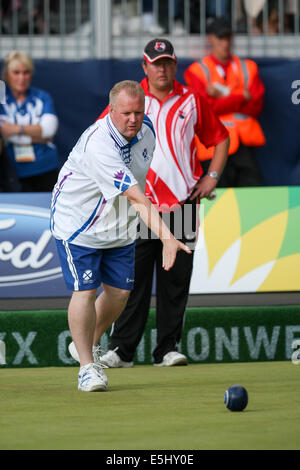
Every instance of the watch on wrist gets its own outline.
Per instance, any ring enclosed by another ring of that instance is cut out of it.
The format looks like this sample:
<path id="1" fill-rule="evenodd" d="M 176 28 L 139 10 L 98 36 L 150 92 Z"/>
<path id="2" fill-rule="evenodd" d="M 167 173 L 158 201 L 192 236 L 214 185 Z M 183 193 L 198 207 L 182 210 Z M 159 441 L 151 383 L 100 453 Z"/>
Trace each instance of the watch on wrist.
<path id="1" fill-rule="evenodd" d="M 218 173 L 215 171 L 210 172 L 208 174 L 209 176 L 218 180 L 220 177 Z"/>

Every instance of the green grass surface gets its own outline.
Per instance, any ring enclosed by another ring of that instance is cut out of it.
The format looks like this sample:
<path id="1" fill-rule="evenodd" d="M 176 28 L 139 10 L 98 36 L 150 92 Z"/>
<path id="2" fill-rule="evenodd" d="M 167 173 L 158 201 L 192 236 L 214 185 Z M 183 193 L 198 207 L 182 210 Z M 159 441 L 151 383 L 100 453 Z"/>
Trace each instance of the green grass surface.
<path id="1" fill-rule="evenodd" d="M 111 369 L 107 371 L 110 386 L 106 392 L 86 393 L 77 391 L 77 368 L 0 369 L 0 449 L 78 449 L 151 450 L 258 449 L 300 449 L 300 393 L 300 367 L 289 362 L 270 362 L 266 363 L 198 364 L 174 368 L 157 368 L 150 365 L 135 367 L 131 369 Z M 249 400 L 247 408 L 242 412 L 229 412 L 223 402 L 224 389 L 233 384 L 242 384 L 248 390 Z"/>

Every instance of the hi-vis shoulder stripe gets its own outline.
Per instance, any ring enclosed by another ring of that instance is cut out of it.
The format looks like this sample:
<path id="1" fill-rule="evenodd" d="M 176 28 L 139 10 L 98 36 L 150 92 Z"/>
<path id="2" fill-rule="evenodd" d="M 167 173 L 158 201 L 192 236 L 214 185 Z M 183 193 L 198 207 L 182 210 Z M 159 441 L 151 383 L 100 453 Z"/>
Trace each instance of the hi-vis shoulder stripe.
<path id="1" fill-rule="evenodd" d="M 210 73 L 209 68 L 205 65 L 201 59 L 199 61 L 200 66 L 202 67 L 208 81 L 209 83 L 210 79 Z"/>
<path id="2" fill-rule="evenodd" d="M 240 61 L 243 73 L 245 83 L 245 87 L 247 87 L 248 86 L 249 78 L 247 67 L 245 60 L 241 59 L 240 60 Z"/>

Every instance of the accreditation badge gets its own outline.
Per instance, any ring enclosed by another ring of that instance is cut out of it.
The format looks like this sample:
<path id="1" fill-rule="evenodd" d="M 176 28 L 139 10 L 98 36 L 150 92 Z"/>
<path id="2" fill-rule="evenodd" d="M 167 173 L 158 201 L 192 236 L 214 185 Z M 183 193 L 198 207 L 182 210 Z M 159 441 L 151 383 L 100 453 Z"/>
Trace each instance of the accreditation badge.
<path id="1" fill-rule="evenodd" d="M 34 150 L 33 146 L 29 144 L 27 145 L 16 145 L 15 143 L 14 147 L 15 161 L 19 163 L 26 162 L 34 162 L 36 159 Z"/>

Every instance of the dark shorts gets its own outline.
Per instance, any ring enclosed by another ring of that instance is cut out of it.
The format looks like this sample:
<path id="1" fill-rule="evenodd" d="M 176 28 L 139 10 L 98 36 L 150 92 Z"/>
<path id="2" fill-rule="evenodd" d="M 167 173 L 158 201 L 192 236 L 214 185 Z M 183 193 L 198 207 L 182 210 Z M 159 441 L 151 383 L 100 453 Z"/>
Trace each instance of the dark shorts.
<path id="1" fill-rule="evenodd" d="M 61 264 L 63 275 L 67 288 L 73 291 L 96 289 L 103 283 L 107 284 L 114 287 L 127 290 L 132 290 L 134 283 L 134 266 L 135 242 L 129 245 L 123 247 L 117 248 L 99 249 L 83 247 L 60 240 L 56 240 L 56 243 Z"/>

